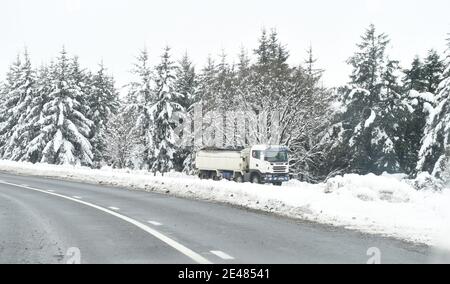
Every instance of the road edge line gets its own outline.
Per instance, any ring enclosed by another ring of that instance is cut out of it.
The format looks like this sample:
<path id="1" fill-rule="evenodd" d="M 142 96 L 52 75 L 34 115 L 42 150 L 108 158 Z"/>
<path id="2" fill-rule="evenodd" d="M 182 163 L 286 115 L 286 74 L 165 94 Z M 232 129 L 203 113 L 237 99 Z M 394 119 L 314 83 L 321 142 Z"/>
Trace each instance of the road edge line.
<path id="1" fill-rule="evenodd" d="M 39 189 L 34 188 L 30 186 L 24 186 L 7 182 L 5 181 L 0 181 L 0 183 L 12 186 L 26 189 L 58 197 L 78 203 L 98 210 L 111 215 L 122 220 L 127 222 L 139 228 L 163 242 L 165 243 L 174 249 L 200 264 L 213 264 L 209 260 L 197 253 L 183 245 L 159 232 L 140 222 L 131 218 L 103 207 L 84 201 L 63 195 Z"/>

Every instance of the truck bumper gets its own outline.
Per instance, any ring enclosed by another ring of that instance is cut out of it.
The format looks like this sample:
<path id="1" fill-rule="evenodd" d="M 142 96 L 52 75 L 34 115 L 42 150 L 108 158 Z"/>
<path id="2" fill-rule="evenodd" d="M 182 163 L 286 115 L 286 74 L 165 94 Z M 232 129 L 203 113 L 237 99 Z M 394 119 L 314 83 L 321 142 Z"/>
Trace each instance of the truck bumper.
<path id="1" fill-rule="evenodd" d="M 266 183 L 283 182 L 288 182 L 289 180 L 289 175 L 287 174 L 280 175 L 272 174 L 267 174 L 263 176 L 265 184 Z"/>

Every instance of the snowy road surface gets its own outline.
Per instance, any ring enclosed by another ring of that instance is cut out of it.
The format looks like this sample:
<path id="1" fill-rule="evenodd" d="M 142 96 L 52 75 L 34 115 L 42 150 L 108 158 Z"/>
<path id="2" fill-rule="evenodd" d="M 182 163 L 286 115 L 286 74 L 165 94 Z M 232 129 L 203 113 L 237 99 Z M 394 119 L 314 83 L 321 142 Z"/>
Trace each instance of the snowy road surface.
<path id="1" fill-rule="evenodd" d="M 372 247 L 380 250 L 382 263 L 424 263 L 433 262 L 437 259 L 429 248 L 405 243 L 397 240 L 362 234 L 358 232 L 298 221 L 207 202 L 188 200 L 152 193 L 132 191 L 79 183 L 0 173 L 0 263 L 65 263 L 71 259 L 70 248 L 79 248 L 81 263 L 279 263 L 365 263 L 370 259 L 366 252 Z"/>

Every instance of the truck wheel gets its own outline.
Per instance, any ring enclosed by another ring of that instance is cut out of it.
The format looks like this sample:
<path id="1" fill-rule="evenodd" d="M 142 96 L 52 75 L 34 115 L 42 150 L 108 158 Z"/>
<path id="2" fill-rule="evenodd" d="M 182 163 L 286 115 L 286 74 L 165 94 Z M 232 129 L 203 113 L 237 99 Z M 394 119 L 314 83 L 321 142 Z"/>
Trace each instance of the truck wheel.
<path id="1" fill-rule="evenodd" d="M 259 175 L 258 174 L 254 174 L 251 179 L 251 182 L 257 184 L 261 184 L 261 180 Z"/>
<path id="2" fill-rule="evenodd" d="M 215 181 L 219 181 L 221 179 L 217 174 L 216 172 L 212 172 L 211 175 L 211 179 Z"/>
<path id="3" fill-rule="evenodd" d="M 243 183 L 244 180 L 242 175 L 238 174 L 240 175 L 237 175 L 234 179 L 235 182 L 238 183 Z"/>

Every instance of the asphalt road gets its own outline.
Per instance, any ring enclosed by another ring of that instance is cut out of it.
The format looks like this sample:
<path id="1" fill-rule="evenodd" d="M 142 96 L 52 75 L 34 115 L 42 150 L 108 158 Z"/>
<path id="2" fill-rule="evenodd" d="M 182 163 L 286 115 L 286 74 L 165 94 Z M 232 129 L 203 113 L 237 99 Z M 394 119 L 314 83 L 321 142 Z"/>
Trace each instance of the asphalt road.
<path id="1" fill-rule="evenodd" d="M 33 177 L 17 176 L 0 172 L 0 263 L 62 263 L 81 260 L 81 263 L 175 263 L 180 264 L 207 263 L 366 263 L 370 257 L 366 254 L 370 248 L 378 248 L 382 263 L 428 263 L 437 260 L 433 250 L 425 246 L 415 245 L 392 239 L 280 217 L 219 204 L 177 198 L 159 194 Z"/>

